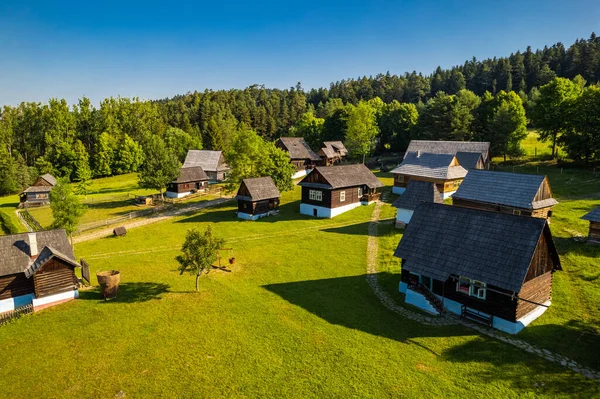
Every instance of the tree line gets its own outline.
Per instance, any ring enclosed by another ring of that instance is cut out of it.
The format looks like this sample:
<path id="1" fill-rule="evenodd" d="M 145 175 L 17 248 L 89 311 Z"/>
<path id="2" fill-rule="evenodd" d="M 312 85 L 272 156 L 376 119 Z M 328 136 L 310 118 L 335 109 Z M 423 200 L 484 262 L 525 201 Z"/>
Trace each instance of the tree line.
<path id="1" fill-rule="evenodd" d="M 106 98 L 97 108 L 85 97 L 70 107 L 64 99 L 51 99 L 46 104 L 29 102 L 2 107 L 0 121 L 0 194 L 17 192 L 26 187 L 40 174 L 49 173 L 78 182 L 77 192 L 86 193 L 91 178 L 141 171 L 150 176 L 161 164 L 170 163 L 171 170 L 177 169 L 189 148 L 222 149 L 228 158 L 234 158 L 241 142 L 249 139 L 256 152 L 247 159 L 258 159 L 256 154 L 268 154 L 269 161 L 232 175 L 242 178 L 260 171 L 273 170 L 281 155 L 267 145 L 278 137 L 288 135 L 305 137 L 311 146 L 317 150 L 323 140 L 344 140 L 356 158 L 378 151 L 403 151 L 411 138 L 491 141 L 494 155 L 518 155 L 527 122 L 540 129 L 544 139 L 555 145 L 561 144 L 573 159 L 598 160 L 598 103 L 596 82 L 600 79 L 600 40 L 593 34 L 589 39 L 577 41 L 567 49 L 560 43 L 535 51 L 518 52 L 506 57 L 479 61 L 474 59 L 447 70 L 439 68 L 429 76 L 413 73 L 398 76 L 389 74 L 345 80 L 331 84 L 329 88 L 315 89 L 305 92 L 300 85 L 282 90 L 253 85 L 244 89 L 196 92 L 156 101 L 142 101 L 136 98 Z M 164 160 L 150 165 L 150 158 Z M 228 159 L 232 164 L 241 163 L 234 159 Z M 144 184 L 152 184 L 149 176 Z"/>

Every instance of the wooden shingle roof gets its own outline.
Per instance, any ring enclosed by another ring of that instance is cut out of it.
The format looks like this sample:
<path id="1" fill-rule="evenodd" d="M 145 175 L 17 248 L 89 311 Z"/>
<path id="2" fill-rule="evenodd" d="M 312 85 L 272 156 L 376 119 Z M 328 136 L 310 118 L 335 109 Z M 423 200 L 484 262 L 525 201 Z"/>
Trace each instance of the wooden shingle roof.
<path id="1" fill-rule="evenodd" d="M 406 154 L 404 159 L 401 164 L 392 170 L 391 173 L 396 174 L 401 174 L 442 180 L 446 180 L 464 178 L 468 172 L 458 162 L 454 162 L 456 158 L 454 155 L 411 152 Z"/>
<path id="2" fill-rule="evenodd" d="M 47 262 L 54 258 L 59 259 L 69 264 L 74 267 L 80 267 L 79 263 L 78 263 L 68 255 L 61 252 L 49 246 L 45 246 L 41 251 L 35 261 L 28 266 L 24 271 L 26 277 L 31 278 L 35 272 L 42 268 Z"/>
<path id="3" fill-rule="evenodd" d="M 243 179 L 236 199 L 251 201 L 258 201 L 275 198 L 279 198 L 280 194 L 271 176 L 264 176 L 266 177 L 249 178 Z M 240 191 L 243 192 L 243 187 L 245 187 L 250 196 L 240 195 Z"/>
<path id="4" fill-rule="evenodd" d="M 53 175 L 49 174 L 45 174 L 41 176 L 39 176 L 43 179 L 50 184 L 50 185 L 55 186 L 57 182 L 56 178 Z"/>
<path id="5" fill-rule="evenodd" d="M 30 257 L 30 234 L 35 234 L 38 248 L 40 252 L 46 247 L 52 248 L 53 253 L 59 253 L 73 262 L 77 262 L 64 229 L 54 229 L 56 230 L 42 231 L 35 233 L 28 233 L 0 236 L 0 276 L 21 273 L 25 271 L 29 266 L 31 262 Z"/>
<path id="6" fill-rule="evenodd" d="M 345 156 L 349 153 L 342 141 L 325 141 L 324 143 L 323 141 L 324 147 L 325 148 L 326 148 L 341 156 Z"/>
<path id="7" fill-rule="evenodd" d="M 536 200 L 536 196 L 547 184 L 546 176 L 540 175 L 525 174 L 480 170 L 471 170 L 467 175 L 453 197 L 454 198 L 515 207 L 534 210 L 555 205 L 559 203 L 553 198 L 545 198 Z"/>
<path id="8" fill-rule="evenodd" d="M 394 254 L 405 261 L 403 267 L 412 272 L 425 275 L 444 282 L 452 275 L 463 276 L 518 293 L 522 286 L 540 238 L 543 233 L 549 246 L 550 254 L 558 270 L 560 263 L 546 219 L 476 210 L 431 203 L 422 202 L 417 207 Z"/>
<path id="9" fill-rule="evenodd" d="M 480 152 L 457 152 L 456 157 L 460 165 L 467 170 L 475 169 L 481 159 L 482 164 L 484 161 Z"/>
<path id="10" fill-rule="evenodd" d="M 184 161 L 183 168 L 194 167 L 198 166 L 202 167 L 204 171 L 213 172 L 229 170 L 229 166 L 224 161 L 223 155 L 222 151 L 202 150 L 189 150 Z"/>
<path id="11" fill-rule="evenodd" d="M 311 149 L 302 137 L 280 137 L 279 141 L 284 148 L 289 154 L 291 159 L 308 159 L 314 161 L 319 161 L 321 158 L 315 153 Z"/>
<path id="12" fill-rule="evenodd" d="M 393 204 L 394 207 L 403 209 L 414 210 L 420 202 L 431 202 L 443 204 L 444 201 L 435 183 L 415 180 L 410 180 L 405 191 Z"/>
<path id="13" fill-rule="evenodd" d="M 593 222 L 600 222 L 600 205 L 583 216 L 582 215 L 581 219 Z"/>
<path id="14" fill-rule="evenodd" d="M 347 165 L 342 165 L 321 167 L 316 167 L 311 173 L 319 173 L 328 184 L 315 183 L 309 182 L 310 174 L 298 184 L 302 186 L 332 189 L 365 185 L 370 188 L 379 188 L 384 186 L 378 178 L 363 164 L 351 164 Z"/>
<path id="15" fill-rule="evenodd" d="M 482 156 L 484 161 L 487 162 L 487 157 L 489 152 L 490 144 L 489 142 L 477 142 L 455 141 L 439 141 L 417 140 L 411 140 L 407 149 L 406 153 L 420 151 L 423 153 L 444 154 L 455 155 L 459 152 L 479 152 Z"/>
<path id="16" fill-rule="evenodd" d="M 193 167 L 185 167 L 180 169 L 180 176 L 173 182 L 177 183 L 181 183 L 201 181 L 209 180 L 208 174 L 206 174 L 201 166 L 197 166 Z"/>

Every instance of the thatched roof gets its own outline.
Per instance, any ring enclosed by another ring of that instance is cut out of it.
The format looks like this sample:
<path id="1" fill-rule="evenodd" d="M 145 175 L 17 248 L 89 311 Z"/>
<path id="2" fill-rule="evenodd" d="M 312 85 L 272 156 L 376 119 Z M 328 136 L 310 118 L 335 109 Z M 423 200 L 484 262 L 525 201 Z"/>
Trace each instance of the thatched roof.
<path id="1" fill-rule="evenodd" d="M 209 180 L 208 174 L 206 174 L 201 166 L 197 166 L 193 167 L 184 167 L 180 169 L 180 175 L 173 183 L 184 183 L 191 182 L 204 181 Z"/>
<path id="2" fill-rule="evenodd" d="M 487 157 L 489 152 L 490 144 L 489 142 L 477 142 L 455 141 L 439 141 L 417 140 L 411 140 L 407 149 L 406 153 L 421 151 L 421 153 L 444 154 L 455 155 L 459 152 L 477 152 L 482 155 L 484 162 L 487 162 Z"/>
<path id="3" fill-rule="evenodd" d="M 332 189 L 365 185 L 371 188 L 379 188 L 384 186 L 374 174 L 363 164 L 353 164 L 347 165 L 328 166 L 324 167 L 320 166 L 315 168 L 311 173 L 319 173 L 327 183 L 327 185 L 319 183 L 313 183 L 309 181 L 310 174 L 298 184 L 302 186 Z"/>
<path id="4" fill-rule="evenodd" d="M 444 201 L 435 183 L 415 180 L 410 180 L 404 192 L 393 204 L 394 207 L 403 209 L 414 210 L 420 202 L 431 202 L 443 204 Z"/>
<path id="5" fill-rule="evenodd" d="M 431 178 L 441 180 L 447 180 L 464 178 L 468 171 L 455 161 L 455 156 L 447 154 L 438 154 L 410 152 L 405 157 L 401 164 L 390 172 L 394 174 L 400 174 L 412 176 Z"/>
<path id="6" fill-rule="evenodd" d="M 200 150 L 189 150 L 184 161 L 183 168 L 195 167 L 199 166 L 202 167 L 205 172 L 213 172 L 229 170 L 229 166 L 225 163 L 222 151 Z"/>
<path id="7" fill-rule="evenodd" d="M 258 201 L 280 197 L 280 193 L 275 184 L 270 176 L 264 176 L 266 177 L 249 178 L 243 179 L 236 199 L 251 201 Z M 250 196 L 240 195 L 240 192 L 244 192 L 244 186 L 249 195 Z"/>
<path id="8" fill-rule="evenodd" d="M 431 203 L 422 202 L 417 207 L 395 252 L 395 256 L 402 258 L 404 262 L 403 267 L 412 272 L 425 275 L 444 282 L 452 275 L 463 276 L 518 293 L 521 289 L 540 238 L 544 234 L 556 269 L 560 269 L 560 262 L 546 219 L 476 210 Z"/>
<path id="9" fill-rule="evenodd" d="M 593 222 L 600 222 L 600 207 L 597 207 L 583 216 L 581 219 Z"/>
<path id="10" fill-rule="evenodd" d="M 556 205 L 559 202 L 552 198 L 535 201 L 535 197 L 547 182 L 545 176 L 541 175 L 524 174 L 481 170 L 471 170 L 467 175 L 458 189 L 452 198 L 509 206 L 526 209 L 538 209 Z"/>
<path id="11" fill-rule="evenodd" d="M 314 161 L 319 161 L 320 157 L 314 153 L 302 137 L 280 137 L 278 142 L 289 154 L 291 159 L 308 159 Z"/>

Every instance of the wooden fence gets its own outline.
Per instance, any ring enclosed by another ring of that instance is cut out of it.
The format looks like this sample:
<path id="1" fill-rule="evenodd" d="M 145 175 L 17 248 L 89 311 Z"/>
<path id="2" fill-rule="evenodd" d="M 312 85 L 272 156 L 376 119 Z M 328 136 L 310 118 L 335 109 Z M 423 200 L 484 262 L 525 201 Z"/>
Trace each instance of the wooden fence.
<path id="1" fill-rule="evenodd" d="M 75 234 L 79 234 L 86 231 L 101 227 L 105 227 L 117 224 L 133 219 L 150 215 L 156 213 L 164 211 L 166 207 L 164 206 L 157 206 L 152 208 L 138 211 L 134 211 L 124 215 L 118 217 L 82 224 L 78 228 Z"/>
<path id="2" fill-rule="evenodd" d="M 44 230 L 40 223 L 29 213 L 27 208 L 23 208 L 25 209 L 18 211 L 19 215 L 24 222 L 29 226 L 29 230 L 35 232 Z"/>
<path id="3" fill-rule="evenodd" d="M 22 316 L 22 315 L 29 314 L 33 313 L 33 307 L 32 303 L 27 305 L 23 306 L 7 312 L 5 313 L 0 314 L 0 325 L 2 325 L 9 322 L 14 319 L 16 319 Z"/>

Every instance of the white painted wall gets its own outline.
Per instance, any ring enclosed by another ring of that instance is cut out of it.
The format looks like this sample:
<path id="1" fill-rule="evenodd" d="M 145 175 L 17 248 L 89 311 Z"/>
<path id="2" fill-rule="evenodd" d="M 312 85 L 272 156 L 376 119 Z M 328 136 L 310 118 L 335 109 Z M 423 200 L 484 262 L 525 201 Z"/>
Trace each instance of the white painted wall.
<path id="1" fill-rule="evenodd" d="M 358 203 L 354 203 L 331 209 L 326 207 L 318 206 L 302 203 L 300 205 L 300 213 L 305 215 L 314 216 L 314 210 L 317 209 L 317 217 L 326 218 L 331 218 L 336 216 L 340 214 L 355 208 L 361 206 L 361 202 L 356 202 Z"/>
<path id="2" fill-rule="evenodd" d="M 34 298 L 32 302 L 34 307 L 34 309 L 39 306 L 46 305 L 51 303 L 69 299 L 74 299 L 78 298 L 78 290 L 69 291 L 57 294 L 44 297 L 37 299 Z"/>
<path id="3" fill-rule="evenodd" d="M 164 195 L 168 198 L 181 198 L 186 196 L 192 194 L 192 192 L 177 193 L 175 192 L 166 191 Z"/>
<path id="4" fill-rule="evenodd" d="M 35 297 L 34 294 L 26 294 L 28 295 L 16 296 L 18 297 L 8 298 L 0 301 L 0 313 L 2 313 L 14 310 L 16 308 L 30 304 L 31 304 Z"/>
<path id="5" fill-rule="evenodd" d="M 239 212 L 237 214 L 239 219 L 250 220 L 252 221 L 255 220 L 275 214 L 278 211 L 268 211 L 267 213 L 257 214 L 252 215 L 247 213 Z"/>
<path id="6" fill-rule="evenodd" d="M 305 168 L 304 170 L 297 171 L 296 173 L 292 175 L 292 179 L 297 179 L 305 176 L 309 173 L 308 172 Z"/>
<path id="7" fill-rule="evenodd" d="M 449 192 L 441 193 L 442 194 L 442 198 L 445 199 L 450 198 L 455 192 L 456 194 L 456 190 L 454 191 Z"/>

